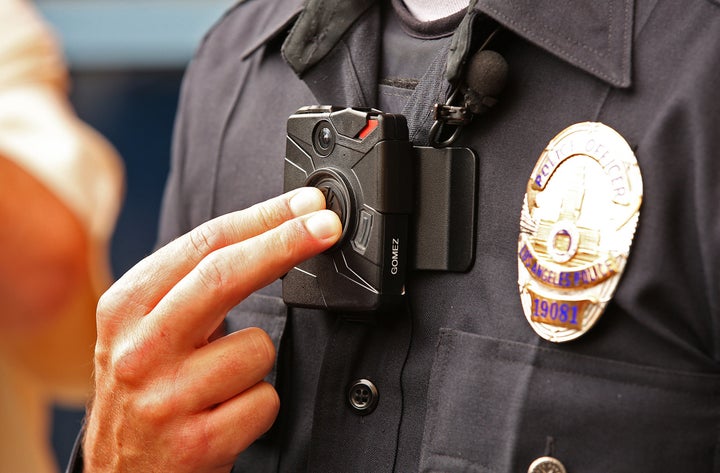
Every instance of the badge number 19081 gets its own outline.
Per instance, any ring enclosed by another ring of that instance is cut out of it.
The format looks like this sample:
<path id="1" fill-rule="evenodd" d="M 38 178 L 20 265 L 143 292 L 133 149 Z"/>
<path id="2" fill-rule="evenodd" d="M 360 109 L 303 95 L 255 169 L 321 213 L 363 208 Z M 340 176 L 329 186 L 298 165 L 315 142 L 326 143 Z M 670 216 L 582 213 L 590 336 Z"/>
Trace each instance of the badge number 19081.
<path id="1" fill-rule="evenodd" d="M 553 342 L 563 342 L 575 339 L 587 332 L 598 320 L 614 293 L 625 266 L 636 229 L 643 192 L 640 170 L 633 151 L 621 135 L 602 123 L 585 122 L 572 125 L 553 138 L 540 157 L 529 180 L 523 204 L 518 245 L 518 282 L 523 309 L 528 322 L 539 336 Z"/>

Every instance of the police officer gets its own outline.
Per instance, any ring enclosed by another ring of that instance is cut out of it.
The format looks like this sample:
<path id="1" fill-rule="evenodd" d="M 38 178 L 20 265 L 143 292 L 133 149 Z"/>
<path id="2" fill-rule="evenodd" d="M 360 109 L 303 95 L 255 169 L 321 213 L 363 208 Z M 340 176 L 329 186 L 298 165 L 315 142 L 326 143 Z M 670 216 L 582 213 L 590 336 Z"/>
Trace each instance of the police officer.
<path id="1" fill-rule="evenodd" d="M 594 472 L 717 471 L 720 416 L 720 242 L 718 132 L 720 93 L 717 88 L 720 5 L 715 1 L 614 0 L 564 3 L 480 0 L 430 20 L 420 2 L 249 0 L 234 6 L 205 39 L 186 76 L 175 137 L 172 171 L 166 192 L 160 240 L 169 243 L 125 275 L 102 299 L 98 312 L 95 402 L 87 422 L 84 449 L 87 470 L 228 471 L 233 461 L 238 471 L 391 471 Z M 474 263 L 465 272 L 410 270 L 403 307 L 366 320 L 344 312 L 286 307 L 275 279 L 304 259 L 326 250 L 340 237 L 340 224 L 317 190 L 295 190 L 282 197 L 286 119 L 300 107 L 317 103 L 378 109 L 406 116 L 413 145 L 443 144 L 430 132 L 436 117 L 442 126 L 440 141 L 461 126 L 453 146 L 470 149 L 478 156 L 477 189 L 466 196 L 477 208 Z M 508 81 L 493 110 L 454 125 L 432 110 L 468 112 L 467 89 L 483 95 L 483 81 L 468 79 L 476 51 L 487 46 L 502 54 L 509 66 Z"/>

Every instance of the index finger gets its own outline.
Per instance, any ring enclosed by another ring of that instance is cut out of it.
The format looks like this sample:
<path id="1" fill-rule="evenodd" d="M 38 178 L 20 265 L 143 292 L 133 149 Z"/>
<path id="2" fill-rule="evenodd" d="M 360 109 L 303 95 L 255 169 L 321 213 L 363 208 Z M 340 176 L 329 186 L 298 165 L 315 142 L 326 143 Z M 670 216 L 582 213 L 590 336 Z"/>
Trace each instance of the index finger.
<path id="1" fill-rule="evenodd" d="M 166 245 L 138 263 L 117 281 L 102 297 L 99 304 L 98 315 L 106 317 L 138 317 L 148 314 L 168 292 L 204 258 L 214 251 L 259 235 L 292 219 L 325 208 L 325 201 L 321 192 L 315 188 L 299 188 L 277 197 L 263 202 L 243 210 L 223 215 L 201 225 Z M 102 327 L 98 327 L 98 336 L 100 332 Z"/>
<path id="2" fill-rule="evenodd" d="M 143 322 L 150 332 L 166 334 L 167 339 L 176 341 L 179 346 L 194 348 L 206 343 L 208 337 L 223 319 L 227 312 L 253 292 L 265 286 L 289 271 L 292 267 L 332 246 L 340 236 L 342 228 L 338 216 L 330 210 L 324 210 L 286 222 L 260 235 L 215 251 L 202 260 L 191 272 L 174 286 Z"/>

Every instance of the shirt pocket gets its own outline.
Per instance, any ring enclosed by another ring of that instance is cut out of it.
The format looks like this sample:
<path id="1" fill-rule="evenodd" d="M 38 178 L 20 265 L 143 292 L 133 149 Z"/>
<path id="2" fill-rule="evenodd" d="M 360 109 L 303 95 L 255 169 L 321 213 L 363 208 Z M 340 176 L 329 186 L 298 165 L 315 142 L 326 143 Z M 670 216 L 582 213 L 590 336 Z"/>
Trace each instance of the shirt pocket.
<path id="1" fill-rule="evenodd" d="M 281 297 L 270 296 L 257 293 L 253 293 L 229 312 L 225 320 L 226 333 L 230 333 L 251 327 L 257 327 L 263 329 L 270 337 L 275 347 L 276 353 L 280 353 L 280 347 L 287 320 L 287 307 Z M 275 386 L 277 378 L 277 359 L 275 365 L 264 381 Z"/>
<path id="2" fill-rule="evenodd" d="M 720 376 L 671 371 L 569 353 L 561 350 L 496 339 L 449 329 L 442 329 L 429 385 L 426 421 L 420 464 L 421 472 L 525 472 L 534 459 L 545 455 L 550 438 L 553 446 L 553 455 L 563 463 L 569 473 L 644 472 L 673 471 L 720 472 Z"/>

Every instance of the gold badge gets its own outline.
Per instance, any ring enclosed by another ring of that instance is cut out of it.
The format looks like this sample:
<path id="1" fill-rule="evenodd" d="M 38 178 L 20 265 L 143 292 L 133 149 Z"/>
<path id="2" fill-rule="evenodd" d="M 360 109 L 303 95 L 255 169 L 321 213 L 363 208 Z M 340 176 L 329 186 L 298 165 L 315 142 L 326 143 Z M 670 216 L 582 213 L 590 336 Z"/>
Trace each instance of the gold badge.
<path id="1" fill-rule="evenodd" d="M 575 339 L 587 332 L 598 320 L 613 295 L 625 266 L 636 228 L 643 193 L 641 173 L 633 151 L 624 139 L 611 128 L 601 123 L 584 122 L 572 125 L 553 138 L 540 157 L 529 180 L 523 205 L 518 244 L 518 281 L 523 310 L 530 325 L 541 337 L 552 342 L 563 342 Z"/>

